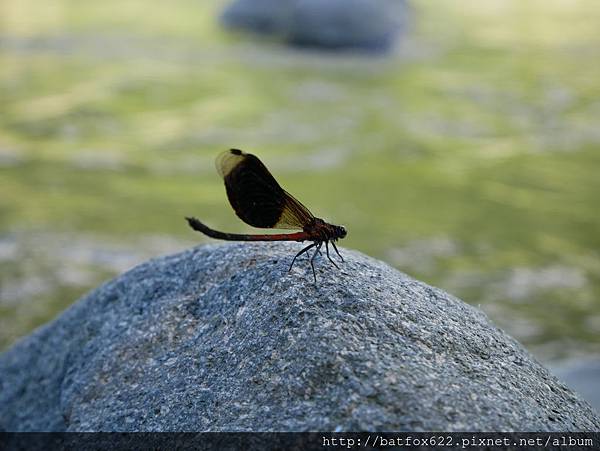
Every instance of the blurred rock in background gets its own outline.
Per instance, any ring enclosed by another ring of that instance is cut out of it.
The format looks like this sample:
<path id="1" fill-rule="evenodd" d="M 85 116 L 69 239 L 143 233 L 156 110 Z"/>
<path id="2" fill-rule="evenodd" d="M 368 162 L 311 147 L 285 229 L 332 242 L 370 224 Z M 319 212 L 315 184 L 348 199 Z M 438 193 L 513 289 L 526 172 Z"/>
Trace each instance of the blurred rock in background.
<path id="1" fill-rule="evenodd" d="M 406 25 L 407 6 L 404 0 L 259 0 L 236 0 L 225 9 L 221 18 L 222 22 L 227 28 L 238 29 L 281 38 L 291 45 L 331 50 L 346 50 L 350 49 L 374 52 L 385 52 L 392 48 L 400 32 L 404 30 Z"/>
<path id="2" fill-rule="evenodd" d="M 590 358 L 577 360 L 577 359 L 549 365 L 551 372 L 586 399 L 596 410 L 600 411 L 600 390 L 598 390 L 598 382 L 600 379 L 600 360 Z"/>

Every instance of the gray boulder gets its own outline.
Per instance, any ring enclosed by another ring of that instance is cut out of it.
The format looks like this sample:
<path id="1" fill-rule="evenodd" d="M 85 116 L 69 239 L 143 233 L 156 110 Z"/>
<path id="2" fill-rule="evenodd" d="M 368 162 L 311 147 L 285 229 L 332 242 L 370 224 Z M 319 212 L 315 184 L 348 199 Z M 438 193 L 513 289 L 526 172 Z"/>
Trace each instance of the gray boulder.
<path id="1" fill-rule="evenodd" d="M 151 260 L 94 290 L 53 321 L 17 343 L 0 357 L 0 430 L 106 431 L 229 430 L 362 430 L 567 431 L 600 429 L 600 419 L 590 406 L 538 364 L 519 344 L 489 322 L 484 313 L 443 292 L 412 279 L 385 264 L 355 252 L 341 250 L 346 260 L 337 271 L 324 257 L 317 258 L 318 284 L 314 285 L 308 263 L 303 257 L 288 275 L 288 266 L 300 243 L 240 244 L 203 246 L 179 254 Z"/>
<path id="2" fill-rule="evenodd" d="M 228 28 L 245 30 L 278 37 L 293 45 L 326 49 L 356 49 L 372 51 L 385 51 L 392 47 L 395 40 L 406 24 L 407 8 L 405 0 L 236 0 L 225 9 L 221 17 L 222 23 Z"/>

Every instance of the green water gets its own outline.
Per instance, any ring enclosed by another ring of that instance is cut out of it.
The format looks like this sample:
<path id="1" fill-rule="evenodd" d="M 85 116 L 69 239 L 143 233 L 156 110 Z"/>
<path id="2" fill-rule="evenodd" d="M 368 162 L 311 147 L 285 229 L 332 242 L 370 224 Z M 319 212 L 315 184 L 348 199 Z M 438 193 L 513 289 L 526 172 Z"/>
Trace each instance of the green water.
<path id="1" fill-rule="evenodd" d="M 600 341 L 600 176 L 600 4 L 595 0 L 415 1 L 411 36 L 388 58 L 311 53 L 224 32 L 214 20 L 223 3 L 216 1 L 143 2 L 127 0 L 38 2 L 13 0 L 0 5 L 0 349 L 47 321 L 92 287 L 146 258 L 183 249 L 204 239 L 187 229 L 182 216 L 194 214 L 213 226 L 231 231 L 249 231 L 233 214 L 213 165 L 214 156 L 224 148 L 238 147 L 259 155 L 285 187 L 320 216 L 346 226 L 350 233 L 342 244 L 386 261 L 413 276 L 444 289 L 481 308 L 541 358 L 556 358 L 596 352 Z"/>

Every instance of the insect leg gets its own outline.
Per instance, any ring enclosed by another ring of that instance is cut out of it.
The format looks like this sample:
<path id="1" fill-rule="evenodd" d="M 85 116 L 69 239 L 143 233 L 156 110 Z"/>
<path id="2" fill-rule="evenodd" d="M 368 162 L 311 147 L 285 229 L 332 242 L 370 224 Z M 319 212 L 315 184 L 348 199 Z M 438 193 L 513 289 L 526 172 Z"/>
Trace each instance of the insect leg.
<path id="1" fill-rule="evenodd" d="M 342 256 L 340 254 L 336 246 L 334 241 L 332 241 L 332 244 L 337 254 L 340 258 L 343 263 L 344 261 L 344 260 Z"/>
<path id="2" fill-rule="evenodd" d="M 319 251 L 321 250 L 317 248 L 316 253 L 319 253 L 317 254 L 322 255 L 321 251 Z M 310 258 L 308 255 L 310 254 L 306 253 L 307 257 L 310 261 L 311 256 Z"/>
<path id="3" fill-rule="evenodd" d="M 314 266 L 314 260 L 317 254 L 320 253 L 320 247 L 322 246 L 322 242 L 319 242 L 318 245 L 315 241 L 314 245 L 317 245 L 317 248 L 310 261 L 311 266 L 313 273 L 315 283 L 315 285 L 317 281 L 316 278 L 316 272 Z"/>
<path id="4" fill-rule="evenodd" d="M 296 259 L 299 256 L 306 252 L 313 247 L 317 245 L 317 244 L 318 243 L 314 242 L 301 250 L 301 251 L 297 253 L 293 259 L 289 269 L 288 272 L 291 271 L 291 270 Z"/>
<path id="5" fill-rule="evenodd" d="M 338 269 L 340 269 L 339 268 L 336 263 L 332 260 L 329 253 L 329 249 L 328 247 L 329 241 L 325 241 L 326 249 L 326 253 L 327 257 L 332 264 Z"/>

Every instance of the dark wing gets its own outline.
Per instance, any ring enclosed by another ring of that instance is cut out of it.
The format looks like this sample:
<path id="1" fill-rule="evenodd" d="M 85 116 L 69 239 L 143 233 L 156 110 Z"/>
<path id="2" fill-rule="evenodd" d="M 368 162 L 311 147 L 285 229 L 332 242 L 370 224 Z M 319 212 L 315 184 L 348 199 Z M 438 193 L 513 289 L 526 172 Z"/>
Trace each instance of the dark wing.
<path id="1" fill-rule="evenodd" d="M 293 197 L 283 190 L 261 161 L 255 156 L 236 149 L 232 149 L 221 153 L 216 160 L 217 170 L 224 181 L 229 201 L 237 215 L 245 222 L 250 225 L 261 228 L 301 229 L 315 218 L 309 210 Z"/>

